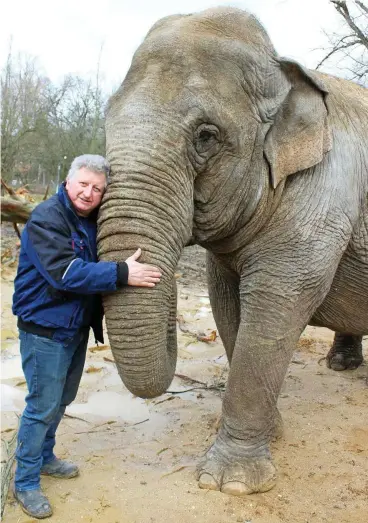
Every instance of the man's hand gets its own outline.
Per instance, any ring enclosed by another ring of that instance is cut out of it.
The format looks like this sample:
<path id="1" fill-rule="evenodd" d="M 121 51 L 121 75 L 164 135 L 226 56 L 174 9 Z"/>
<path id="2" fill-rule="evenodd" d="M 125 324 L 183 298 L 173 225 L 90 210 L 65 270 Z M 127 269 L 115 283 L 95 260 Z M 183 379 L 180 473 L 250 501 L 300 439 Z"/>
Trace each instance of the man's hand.
<path id="1" fill-rule="evenodd" d="M 141 255 L 141 250 L 139 247 L 133 255 L 126 259 L 126 263 L 128 266 L 129 273 L 128 276 L 128 285 L 132 286 L 147 287 L 153 287 L 159 282 L 162 275 L 158 268 L 153 266 L 140 263 L 137 261 Z"/>

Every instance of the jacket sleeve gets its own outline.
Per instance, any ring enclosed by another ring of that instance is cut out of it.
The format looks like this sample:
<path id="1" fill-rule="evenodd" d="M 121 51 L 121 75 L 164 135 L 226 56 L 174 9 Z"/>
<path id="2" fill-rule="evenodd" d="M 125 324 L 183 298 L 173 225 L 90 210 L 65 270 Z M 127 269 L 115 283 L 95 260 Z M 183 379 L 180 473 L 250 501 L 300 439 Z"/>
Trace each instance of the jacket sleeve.
<path id="1" fill-rule="evenodd" d="M 107 291 L 113 291 L 117 289 L 118 268 L 116 262 L 87 262 L 77 257 L 72 247 L 69 227 L 58 210 L 49 208 L 47 217 L 42 216 L 42 213 L 35 210 L 26 225 L 25 250 L 30 260 L 41 274 L 54 289 L 82 294 L 94 294 Z"/>

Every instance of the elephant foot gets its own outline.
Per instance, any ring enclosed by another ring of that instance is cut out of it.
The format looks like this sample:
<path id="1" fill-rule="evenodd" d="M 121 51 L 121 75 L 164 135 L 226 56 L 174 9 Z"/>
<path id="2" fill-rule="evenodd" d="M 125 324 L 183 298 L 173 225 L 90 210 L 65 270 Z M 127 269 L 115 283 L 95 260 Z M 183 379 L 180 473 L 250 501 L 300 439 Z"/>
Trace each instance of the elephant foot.
<path id="1" fill-rule="evenodd" d="M 197 467 L 197 478 L 199 483 L 199 487 L 205 489 L 218 490 L 224 493 L 239 496 L 245 495 L 258 492 L 264 492 L 269 490 L 276 484 L 276 470 L 272 462 L 269 450 L 267 446 L 260 447 L 253 449 L 241 446 L 234 439 L 230 439 L 228 435 L 225 440 L 222 430 L 216 441 L 208 451 Z"/>
<path id="2" fill-rule="evenodd" d="M 350 370 L 358 368 L 363 363 L 362 346 L 362 336 L 356 336 L 336 333 L 333 345 L 326 357 L 326 363 L 327 367 L 335 371 Z"/>

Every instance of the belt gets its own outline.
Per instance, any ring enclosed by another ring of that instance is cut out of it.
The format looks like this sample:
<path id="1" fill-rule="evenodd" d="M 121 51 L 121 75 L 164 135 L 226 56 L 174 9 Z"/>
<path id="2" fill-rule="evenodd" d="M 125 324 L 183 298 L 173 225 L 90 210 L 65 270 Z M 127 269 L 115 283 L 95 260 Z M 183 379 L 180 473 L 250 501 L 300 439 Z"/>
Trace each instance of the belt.
<path id="1" fill-rule="evenodd" d="M 57 329 L 55 328 L 50 328 L 35 324 L 35 323 L 31 322 L 27 322 L 23 321 L 19 316 L 18 318 L 17 325 L 19 329 L 29 333 L 45 337 L 51 339 L 53 339 L 54 334 Z"/>

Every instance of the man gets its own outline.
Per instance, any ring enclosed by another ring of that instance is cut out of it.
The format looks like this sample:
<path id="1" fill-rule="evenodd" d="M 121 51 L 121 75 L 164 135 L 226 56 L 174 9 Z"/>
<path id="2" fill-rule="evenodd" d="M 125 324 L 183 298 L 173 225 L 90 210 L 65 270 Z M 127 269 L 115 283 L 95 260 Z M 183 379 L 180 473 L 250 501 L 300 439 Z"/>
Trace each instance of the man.
<path id="1" fill-rule="evenodd" d="M 96 234 L 96 219 L 98 210 L 107 182 L 109 167 L 105 159 L 96 155 L 82 155 L 73 161 L 65 183 L 61 185 L 56 195 L 38 205 L 27 222 L 22 235 L 20 256 L 13 300 L 13 311 L 18 317 L 22 363 L 29 393 L 26 398 L 26 407 L 21 418 L 16 455 L 17 462 L 14 493 L 22 508 L 29 515 L 39 519 L 51 516 L 52 510 L 49 502 L 40 489 L 40 473 L 60 478 L 70 478 L 79 474 L 77 465 L 59 459 L 54 455 L 55 433 L 67 406 L 75 399 L 83 370 L 90 327 L 92 327 L 96 340 L 103 343 L 102 322 L 103 312 L 100 292 L 112 292 L 125 285 L 152 287 L 160 281 L 161 273 L 157 268 L 139 263 L 140 248 L 123 263 L 97 261 Z"/>

